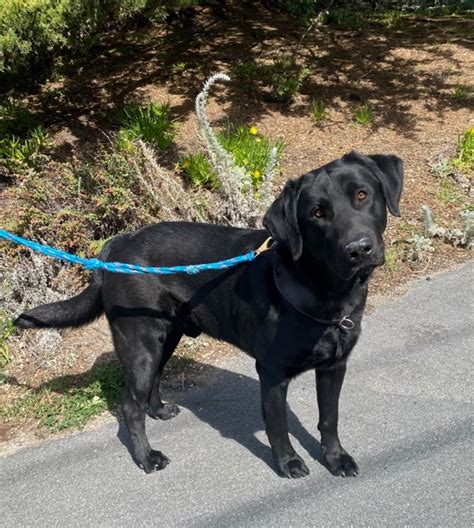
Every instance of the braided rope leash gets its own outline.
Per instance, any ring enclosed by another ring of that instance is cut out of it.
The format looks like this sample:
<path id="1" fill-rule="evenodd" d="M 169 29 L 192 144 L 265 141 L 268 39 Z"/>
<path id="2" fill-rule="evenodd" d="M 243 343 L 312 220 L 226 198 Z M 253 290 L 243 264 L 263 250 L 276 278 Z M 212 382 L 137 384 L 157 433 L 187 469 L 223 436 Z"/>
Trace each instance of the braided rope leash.
<path id="1" fill-rule="evenodd" d="M 88 259 L 79 257 L 70 253 L 23 238 L 4 230 L 0 230 L 0 237 L 17 244 L 27 247 L 32 250 L 62 261 L 80 265 L 89 270 L 100 269 L 115 273 L 136 274 L 160 274 L 165 275 L 182 273 L 193 274 L 208 270 L 221 270 L 229 268 L 245 262 L 251 262 L 260 254 L 270 248 L 272 240 L 269 238 L 256 250 L 251 251 L 245 254 L 228 259 L 216 262 L 193 265 L 168 267 L 151 267 L 125 263 L 115 262 L 105 262 L 96 258 Z"/>

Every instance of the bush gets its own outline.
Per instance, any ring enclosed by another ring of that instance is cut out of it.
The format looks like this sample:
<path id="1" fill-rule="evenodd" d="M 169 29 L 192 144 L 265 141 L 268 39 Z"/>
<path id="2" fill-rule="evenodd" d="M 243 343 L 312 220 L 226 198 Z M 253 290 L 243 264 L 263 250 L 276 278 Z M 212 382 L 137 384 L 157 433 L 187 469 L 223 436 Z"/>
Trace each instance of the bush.
<path id="1" fill-rule="evenodd" d="M 3 166 L 9 170 L 13 171 L 23 164 L 30 166 L 34 165 L 35 160 L 38 153 L 49 144 L 49 136 L 43 127 L 39 126 L 32 130 L 26 139 L 22 139 L 18 137 L 9 135 L 0 140 L 0 166 Z"/>
<path id="2" fill-rule="evenodd" d="M 311 102 L 311 114 L 316 124 L 320 124 L 323 120 L 327 118 L 327 111 L 326 106 L 324 102 L 320 100 L 314 100 L 314 98 Z"/>
<path id="3" fill-rule="evenodd" d="M 196 1 L 192 0 L 108 0 L 104 1 L 80 0 L 1 0 L 0 5 L 0 88 L 7 89 L 21 82 L 23 88 L 46 80 L 52 71 L 55 57 L 73 49 L 76 55 L 79 47 L 87 48 L 88 38 L 95 34 L 113 27 L 119 27 L 136 18 L 144 19 L 152 21 L 156 18 L 163 19 L 167 9 L 178 9 Z"/>
<path id="4" fill-rule="evenodd" d="M 471 130 L 467 130 L 459 137 L 459 153 L 457 158 L 452 161 L 453 165 L 460 170 L 465 173 L 474 172 L 474 128 L 469 129 Z"/>
<path id="5" fill-rule="evenodd" d="M 254 187 L 258 189 L 262 182 L 262 178 L 270 158 L 272 146 L 267 138 L 259 134 L 256 127 L 235 126 L 230 125 L 227 130 L 218 135 L 219 141 L 226 150 L 233 155 L 236 164 L 244 169 L 251 176 Z M 277 149 L 277 157 L 280 157 L 283 147 L 283 143 L 279 141 L 274 145 Z"/>
<path id="6" fill-rule="evenodd" d="M 280 9 L 292 15 L 297 19 L 298 23 L 302 26 L 309 26 L 313 17 L 316 14 L 317 0 L 285 0 L 280 3 Z"/>
<path id="7" fill-rule="evenodd" d="M 367 102 L 357 108 L 354 112 L 354 121 L 358 124 L 363 126 L 369 124 L 374 120 L 375 116 L 374 112 L 371 106 Z"/>
<path id="8" fill-rule="evenodd" d="M 275 60 L 271 64 L 239 63 L 233 66 L 233 71 L 234 75 L 241 80 L 242 84 L 247 90 L 252 95 L 258 83 L 270 88 L 270 98 L 277 102 L 286 103 L 290 103 L 300 88 L 304 79 L 310 74 L 310 70 L 304 66 L 298 65 L 294 57 L 290 55 L 285 55 Z"/>
<path id="9" fill-rule="evenodd" d="M 29 112 L 23 108 L 9 101 L 0 105 L 0 138 L 10 135 L 18 136 L 24 138 L 36 124 L 33 118 Z"/>
<path id="10" fill-rule="evenodd" d="M 186 179 L 190 180 L 191 183 L 198 187 L 205 187 L 211 189 L 215 189 L 217 186 L 217 178 L 214 172 L 211 162 L 207 159 L 205 155 L 201 153 L 198 153 L 187 156 L 180 161 L 180 165 L 182 172 Z"/>
<path id="11" fill-rule="evenodd" d="M 0 311 L 0 369 L 2 369 L 8 365 L 11 361 L 10 353 L 8 343 L 9 338 L 13 335 L 15 328 L 12 321 L 11 314 L 6 310 L 3 307 Z"/>
<path id="12" fill-rule="evenodd" d="M 237 125 L 230 125 L 227 130 L 216 135 L 223 148 L 232 155 L 236 165 L 242 168 L 251 179 L 254 189 L 258 189 L 263 182 L 263 176 L 270 159 L 272 147 L 269 140 L 258 133 L 256 127 L 248 127 Z M 218 187 L 218 181 L 211 163 L 203 154 L 195 154 L 183 158 L 180 163 L 184 176 L 197 186 L 205 186 L 212 189 Z M 274 145 L 277 149 L 277 158 L 281 153 L 284 144 L 279 141 Z"/>
<path id="13" fill-rule="evenodd" d="M 88 215 L 90 211 L 90 205 L 82 200 L 86 196 L 80 192 L 78 178 L 70 166 L 54 162 L 49 162 L 40 170 L 32 168 L 17 177 L 18 186 L 9 190 L 14 200 L 14 210 L 9 211 L 6 229 L 25 237 L 43 241 L 66 250 L 87 253 L 87 245 L 91 230 Z"/>
<path id="14" fill-rule="evenodd" d="M 174 137 L 174 130 L 175 126 L 170 114 L 170 106 L 167 104 L 158 104 L 152 103 L 146 106 L 141 106 L 133 102 L 118 112 L 117 117 L 117 121 L 122 127 L 117 136 L 118 146 L 126 150 L 130 150 L 134 139 L 141 139 L 154 146 L 159 150 L 166 150 L 171 147 Z"/>
<path id="15" fill-rule="evenodd" d="M 37 160 L 37 154 L 49 144 L 49 136 L 42 126 L 37 124 L 29 112 L 17 105 L 8 102 L 0 106 L 0 167 L 6 168 L 6 174 L 13 174 L 15 170 L 20 169 L 24 166 L 33 166 Z"/>
<path id="16" fill-rule="evenodd" d="M 12 81 L 16 81 L 21 79 L 25 81 L 42 80 L 46 78 L 51 69 L 54 54 L 66 44 L 67 29 L 63 13 L 64 3 L 58 4 L 49 0 L 4 0 L 0 5 L 0 84 L 9 87 Z"/>
<path id="17" fill-rule="evenodd" d="M 367 29 L 368 22 L 367 18 L 360 12 L 356 10 L 342 9 L 333 9 L 328 12 L 326 16 L 326 22 L 328 25 L 332 25 L 344 30 L 351 29 L 356 29 L 360 31 Z"/>
<path id="18" fill-rule="evenodd" d="M 8 212 L 5 228 L 27 238 L 44 241 L 49 244 L 83 256 L 95 256 L 103 241 L 121 231 L 132 230 L 154 222 L 159 218 L 166 219 L 206 220 L 194 204 L 193 197 L 183 196 L 183 186 L 157 164 L 152 149 L 140 141 L 133 143 L 130 153 L 113 149 L 103 150 L 94 163 L 72 164 L 46 161 L 40 169 L 32 168 L 18 176 L 18 186 L 9 190 L 14 200 L 14 208 Z"/>
<path id="19" fill-rule="evenodd" d="M 272 90 L 271 94 L 273 99 L 279 102 L 287 103 L 291 101 L 301 86 L 302 82 L 309 74 L 310 70 L 297 64 L 293 56 L 287 55 L 278 59 L 268 68 L 270 80 L 269 82 Z"/>
<path id="20" fill-rule="evenodd" d="M 224 223 L 239 227 L 253 227 L 259 224 L 264 213 L 273 200 L 273 174 L 277 161 L 278 150 L 276 146 L 272 148 L 262 178 L 262 182 L 258 193 L 254 193 L 252 178 L 243 168 L 237 165 L 234 156 L 224 149 L 213 130 L 207 117 L 206 106 L 211 87 L 219 81 L 229 82 L 230 78 L 227 74 L 217 73 L 208 78 L 201 91 L 196 98 L 195 104 L 199 135 L 204 143 L 218 181 L 218 189 L 221 199 L 218 204 L 216 214 L 219 223 Z M 256 128 L 249 133 L 256 135 Z"/>

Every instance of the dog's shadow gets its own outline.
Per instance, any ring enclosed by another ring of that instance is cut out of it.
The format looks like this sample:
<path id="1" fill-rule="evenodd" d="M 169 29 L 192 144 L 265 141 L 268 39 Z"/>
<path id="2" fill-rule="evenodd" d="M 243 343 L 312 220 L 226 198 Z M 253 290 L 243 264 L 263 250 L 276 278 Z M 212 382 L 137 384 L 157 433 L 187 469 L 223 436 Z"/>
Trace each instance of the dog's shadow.
<path id="1" fill-rule="evenodd" d="M 260 404 L 260 388 L 259 383 L 256 379 L 215 366 L 205 365 L 206 377 L 210 382 L 185 392 L 169 391 L 165 392 L 165 399 L 175 402 L 181 407 L 189 410 L 200 420 L 219 432 L 222 437 L 233 440 L 248 450 L 256 457 L 264 461 L 270 467 L 275 470 L 269 445 L 264 432 L 264 424 Z M 289 432 L 312 457 L 325 466 L 324 459 L 320 444 L 306 429 L 292 410 L 288 407 Z M 123 421 L 119 420 L 119 427 L 118 436 L 133 457 L 129 435 Z M 159 422 L 155 427 L 148 421 L 147 423 L 151 445 L 156 443 L 159 450 Z M 173 421 L 181 419 L 179 414 Z M 314 400 L 316 406 L 316 394 Z"/>

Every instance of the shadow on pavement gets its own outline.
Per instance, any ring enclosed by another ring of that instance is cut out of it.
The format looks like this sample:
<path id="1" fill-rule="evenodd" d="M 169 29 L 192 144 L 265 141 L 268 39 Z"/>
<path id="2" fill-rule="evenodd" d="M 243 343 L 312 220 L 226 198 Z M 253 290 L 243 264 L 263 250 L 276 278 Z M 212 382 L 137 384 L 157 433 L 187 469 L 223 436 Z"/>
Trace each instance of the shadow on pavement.
<path id="1" fill-rule="evenodd" d="M 271 451 L 267 441 L 263 444 L 259 438 L 264 428 L 264 424 L 260 409 L 260 391 L 259 382 L 253 378 L 211 365 L 205 365 L 206 378 L 212 380 L 204 387 L 199 387 L 183 394 L 175 393 L 170 399 L 192 412 L 197 418 L 219 432 L 222 437 L 233 440 L 248 450 L 254 456 L 262 460 L 275 471 Z M 320 444 L 306 429 L 292 410 L 288 408 L 289 429 L 290 433 L 312 457 L 325 467 L 325 463 Z M 121 442 L 125 445 L 132 456 L 131 445 L 128 431 L 122 419 L 118 418 L 119 428 L 117 435 Z M 150 439 L 153 448 L 160 449 L 159 438 L 157 443 Z M 315 412 L 316 410 L 316 395 L 315 397 Z M 173 453 L 169 453 L 171 460 Z M 220 447 L 216 444 L 216 450 Z"/>

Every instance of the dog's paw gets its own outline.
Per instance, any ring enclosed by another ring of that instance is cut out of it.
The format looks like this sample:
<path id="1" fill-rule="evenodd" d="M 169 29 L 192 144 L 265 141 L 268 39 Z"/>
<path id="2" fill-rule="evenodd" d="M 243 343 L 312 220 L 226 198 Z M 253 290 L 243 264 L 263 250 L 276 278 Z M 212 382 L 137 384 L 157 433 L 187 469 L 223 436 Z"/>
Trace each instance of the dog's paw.
<path id="1" fill-rule="evenodd" d="M 138 464 L 147 474 L 164 469 L 170 461 L 164 454 L 159 451 L 151 450 L 149 454 Z"/>
<path id="2" fill-rule="evenodd" d="M 177 405 L 169 403 L 164 403 L 163 406 L 156 409 L 150 408 L 148 410 L 148 414 L 151 418 L 155 419 L 168 420 L 178 415 L 180 411 L 180 409 Z"/>
<path id="3" fill-rule="evenodd" d="M 276 461 L 277 469 L 280 476 L 288 478 L 299 478 L 307 476 L 310 472 L 308 468 L 305 463 L 301 457 L 295 453 L 293 456 L 282 459 Z"/>
<path id="4" fill-rule="evenodd" d="M 343 449 L 338 452 L 326 452 L 325 455 L 326 463 L 329 470 L 333 475 L 338 476 L 346 477 L 347 476 L 357 476 L 359 472 L 358 466 L 354 459 L 347 453 Z"/>

